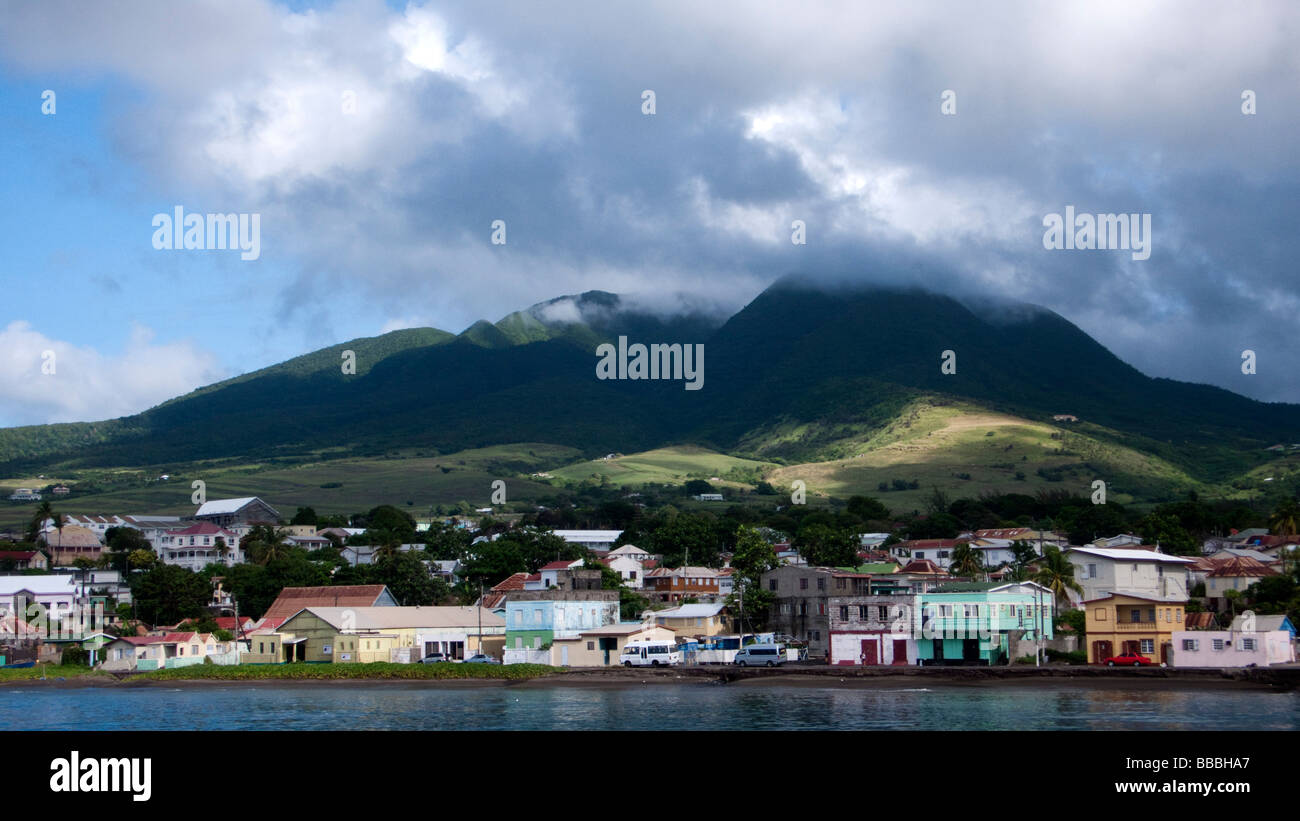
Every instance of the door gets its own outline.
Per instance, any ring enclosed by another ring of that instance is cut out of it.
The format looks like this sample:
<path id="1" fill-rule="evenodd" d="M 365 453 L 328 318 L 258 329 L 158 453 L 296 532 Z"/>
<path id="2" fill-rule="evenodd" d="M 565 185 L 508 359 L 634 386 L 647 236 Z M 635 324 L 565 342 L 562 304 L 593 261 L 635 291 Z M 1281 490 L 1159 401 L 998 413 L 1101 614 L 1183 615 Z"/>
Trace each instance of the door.
<path id="1" fill-rule="evenodd" d="M 1160 651 L 1160 662 L 1167 665 L 1169 662 L 1169 657 L 1171 646 L 1171 642 L 1165 642 L 1161 644 Z"/>
<path id="2" fill-rule="evenodd" d="M 1124 655 L 1133 654 L 1140 654 L 1140 643 L 1137 641 L 1124 641 L 1122 648 Z"/>
<path id="3" fill-rule="evenodd" d="M 907 639 L 895 639 L 893 642 L 893 657 L 892 664 L 897 665 L 905 665 L 908 663 L 907 658 Z"/>
<path id="4" fill-rule="evenodd" d="M 862 665 L 867 666 L 873 666 L 878 664 L 877 651 L 877 642 L 874 640 L 861 640 Z"/>
<path id="5" fill-rule="evenodd" d="M 569 647 L 566 645 L 561 647 L 561 666 L 569 666 Z"/>
<path id="6" fill-rule="evenodd" d="M 1109 658 L 1113 656 L 1113 647 L 1111 642 L 1106 640 L 1093 641 L 1093 663 L 1104 663 L 1105 659 Z"/>
<path id="7" fill-rule="evenodd" d="M 962 654 L 963 661 L 980 661 L 980 655 L 979 639 L 963 639 Z"/>

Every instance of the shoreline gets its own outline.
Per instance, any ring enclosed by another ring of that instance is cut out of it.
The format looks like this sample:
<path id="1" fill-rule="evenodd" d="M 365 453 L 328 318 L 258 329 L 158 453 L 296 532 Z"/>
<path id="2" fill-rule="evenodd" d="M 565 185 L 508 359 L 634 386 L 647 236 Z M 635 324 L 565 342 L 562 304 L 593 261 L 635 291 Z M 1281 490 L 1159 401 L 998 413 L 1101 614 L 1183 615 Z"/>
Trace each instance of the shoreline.
<path id="1" fill-rule="evenodd" d="M 93 673 L 77 677 L 17 678 L 0 681 L 0 688 L 28 685 L 37 687 L 62 689 L 118 687 L 152 689 L 173 689 L 216 686 L 288 686 L 292 687 L 371 686 L 466 689 L 574 687 L 588 689 L 618 689 L 641 686 L 697 684 L 705 686 L 833 688 L 840 689 L 926 689 L 931 687 L 984 689 L 1062 687 L 1107 690 L 1254 690 L 1290 692 L 1300 684 L 1300 665 L 1277 668 L 1120 669 L 1083 666 L 1015 667 L 885 667 L 879 668 L 787 667 L 770 670 L 719 666 L 657 669 L 612 667 L 559 669 L 527 677 L 407 677 L 366 675 L 362 669 L 352 676 L 331 677 L 272 675 L 244 678 L 235 676 L 153 677 L 146 673 L 121 676 Z"/>

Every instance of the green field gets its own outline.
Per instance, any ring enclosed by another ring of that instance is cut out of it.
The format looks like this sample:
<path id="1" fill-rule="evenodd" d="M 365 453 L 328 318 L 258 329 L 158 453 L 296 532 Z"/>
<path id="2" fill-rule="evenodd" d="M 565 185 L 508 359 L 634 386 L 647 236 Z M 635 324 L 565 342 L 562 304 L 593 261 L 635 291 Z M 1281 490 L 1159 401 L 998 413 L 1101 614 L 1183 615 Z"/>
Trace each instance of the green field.
<path id="1" fill-rule="evenodd" d="M 840 444 L 858 452 L 847 458 L 782 467 L 771 472 L 767 478 L 782 491 L 797 479 L 806 482 L 808 493 L 843 498 L 857 494 L 875 496 L 896 512 L 922 509 L 936 486 L 951 498 L 978 496 L 981 492 L 1034 494 L 1040 490 L 1063 490 L 1089 497 L 1094 478 L 1108 482 L 1108 501 L 1127 503 L 1136 498 L 1181 493 L 1183 488 L 1208 489 L 1179 469 L 1156 458 L 1086 435 L 1076 426 L 1038 422 L 961 405 L 938 406 L 922 401 L 913 404 L 891 424 L 870 436 Z M 880 482 L 892 486 L 894 479 L 919 483 L 917 489 L 878 491 Z"/>
<path id="2" fill-rule="evenodd" d="M 695 446 L 674 446 L 628 455 L 616 455 L 612 458 L 587 461 L 548 471 L 549 476 L 563 482 L 599 481 L 603 476 L 608 483 L 620 486 L 635 486 L 645 484 L 681 484 L 691 479 L 703 479 L 717 486 L 749 486 L 758 481 L 763 473 L 775 467 L 773 464 L 730 456 Z"/>

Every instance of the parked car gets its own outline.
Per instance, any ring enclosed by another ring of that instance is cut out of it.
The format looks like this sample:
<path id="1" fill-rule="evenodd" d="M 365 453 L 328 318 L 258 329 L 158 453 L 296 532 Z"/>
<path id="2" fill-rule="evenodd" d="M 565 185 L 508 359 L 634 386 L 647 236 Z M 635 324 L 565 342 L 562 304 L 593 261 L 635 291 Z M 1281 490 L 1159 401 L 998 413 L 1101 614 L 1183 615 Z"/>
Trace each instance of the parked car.
<path id="1" fill-rule="evenodd" d="M 479 653 L 465 659 L 464 663 L 501 664 L 501 661 L 488 655 Z"/>
<path id="2" fill-rule="evenodd" d="M 451 657 L 444 653 L 436 652 L 427 655 L 421 659 L 420 663 L 428 664 L 431 663 L 448 662 L 453 661 Z"/>
<path id="3" fill-rule="evenodd" d="M 763 666 L 772 667 L 782 665 L 786 662 L 786 656 L 782 649 L 779 645 L 751 645 L 738 650 L 733 662 L 736 666 Z"/>
<path id="4" fill-rule="evenodd" d="M 1154 661 L 1136 653 L 1127 653 L 1112 657 L 1103 660 L 1107 666 L 1125 665 L 1130 666 L 1155 665 Z"/>

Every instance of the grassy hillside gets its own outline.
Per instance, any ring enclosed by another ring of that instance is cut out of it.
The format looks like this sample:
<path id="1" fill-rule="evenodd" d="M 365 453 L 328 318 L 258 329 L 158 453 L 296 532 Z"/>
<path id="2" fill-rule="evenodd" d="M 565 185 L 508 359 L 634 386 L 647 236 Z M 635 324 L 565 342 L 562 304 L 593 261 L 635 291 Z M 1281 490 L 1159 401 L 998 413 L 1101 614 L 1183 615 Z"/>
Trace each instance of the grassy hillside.
<path id="1" fill-rule="evenodd" d="M 590 479 L 598 481 L 603 477 L 609 483 L 622 486 L 631 486 L 654 483 L 681 484 L 691 479 L 702 479 L 720 486 L 740 486 L 755 484 L 764 472 L 773 468 L 772 464 L 730 456 L 694 446 L 674 446 L 628 455 L 617 455 L 613 458 L 587 461 L 548 471 L 548 475 L 561 482 L 579 482 Z"/>

